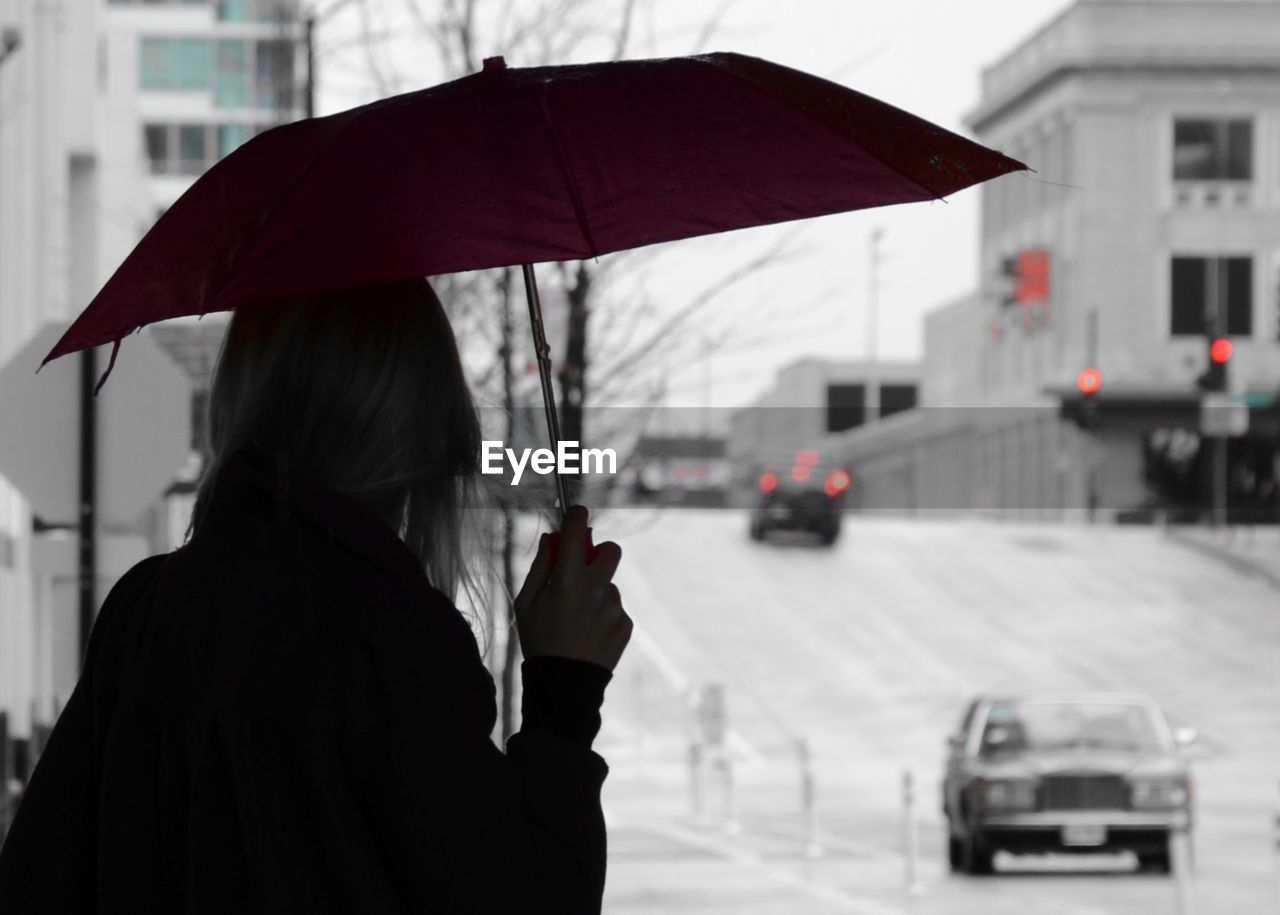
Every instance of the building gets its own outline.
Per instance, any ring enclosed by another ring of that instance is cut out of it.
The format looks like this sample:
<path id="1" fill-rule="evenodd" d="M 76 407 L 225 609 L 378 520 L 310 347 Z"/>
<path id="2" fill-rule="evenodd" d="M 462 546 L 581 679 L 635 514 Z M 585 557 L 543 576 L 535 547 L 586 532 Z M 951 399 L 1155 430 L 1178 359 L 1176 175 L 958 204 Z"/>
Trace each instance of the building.
<path id="1" fill-rule="evenodd" d="M 816 441 L 863 426 L 917 406 L 920 372 L 918 364 L 906 362 L 837 361 L 809 358 L 790 364 L 779 371 L 772 387 L 754 403 L 731 414 L 727 453 L 738 481 L 753 480 L 763 465 L 792 461 L 797 451 L 812 446 Z"/>
<path id="2" fill-rule="evenodd" d="M 905 507 L 1024 511 L 1055 518 L 1080 508 L 1122 518 L 1169 511 L 1194 516 L 1209 503 L 1212 443 L 1200 435 L 1200 377 L 1206 368 L 1207 330 L 1231 339 L 1230 385 L 1250 407 L 1249 434 L 1229 440 L 1229 501 L 1237 517 L 1260 518 L 1274 512 L 1280 378 L 1280 246 L 1280 82 L 1280 5 L 1252 0 L 1079 0 L 984 71 L 980 100 L 966 121 L 980 141 L 1028 163 L 1038 174 L 1006 176 L 981 186 L 981 288 L 928 316 L 925 337 L 923 413 L 893 436 L 851 433 L 839 445 L 851 463 L 879 463 L 894 480 L 914 465 L 946 492 L 908 498 Z M 1078 375 L 1089 367 L 1100 372 L 1102 387 L 1088 399 L 1077 388 Z M 1087 399 L 1085 429 L 1060 417 L 1078 416 Z"/>
<path id="3" fill-rule="evenodd" d="M 726 456 L 726 442 L 723 437 L 686 435 L 662 435 L 644 434 L 638 439 L 627 462 L 635 468 L 631 477 L 630 496 L 633 501 L 696 506 L 717 506 L 723 504 L 731 477 L 731 469 Z"/>
<path id="4" fill-rule="evenodd" d="M 0 365 L 7 361 L 48 321 L 68 321 L 78 313 L 157 218 L 204 170 L 254 134 L 302 114 L 304 36 L 294 0 L 109 0 L 6 0 L 0 7 L 0 292 Z M 25 744 L 35 722 L 50 721 L 74 682 L 79 662 L 73 623 L 48 613 L 46 573 L 33 570 L 33 555 L 66 532 L 33 533 L 34 515 L 19 491 L 0 476 L 0 714 L 16 740 L 0 753 L 0 801 L 7 776 L 24 777 L 32 755 Z M 157 553 L 174 547 L 166 505 L 145 511 L 130 530 Z M 104 549 L 97 588 L 99 602 L 131 562 Z"/>

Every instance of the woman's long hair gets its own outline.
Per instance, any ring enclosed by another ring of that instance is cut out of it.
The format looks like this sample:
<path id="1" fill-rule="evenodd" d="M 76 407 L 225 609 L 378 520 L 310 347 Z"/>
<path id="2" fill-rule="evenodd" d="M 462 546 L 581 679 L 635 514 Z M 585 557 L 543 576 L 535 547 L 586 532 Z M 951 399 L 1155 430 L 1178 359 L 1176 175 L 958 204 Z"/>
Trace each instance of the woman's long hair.
<path id="1" fill-rule="evenodd" d="M 212 382 L 205 426 L 207 463 L 201 478 L 188 535 L 198 534 L 209 507 L 220 468 L 239 448 L 253 441 L 285 462 L 354 499 L 383 518 L 421 560 L 431 584 L 452 598 L 471 583 L 466 564 L 467 516 L 474 493 L 480 443 L 479 421 L 465 380 L 451 327 L 441 304 L 425 279 L 383 284 L 242 308 L 235 312 L 222 345 Z"/>

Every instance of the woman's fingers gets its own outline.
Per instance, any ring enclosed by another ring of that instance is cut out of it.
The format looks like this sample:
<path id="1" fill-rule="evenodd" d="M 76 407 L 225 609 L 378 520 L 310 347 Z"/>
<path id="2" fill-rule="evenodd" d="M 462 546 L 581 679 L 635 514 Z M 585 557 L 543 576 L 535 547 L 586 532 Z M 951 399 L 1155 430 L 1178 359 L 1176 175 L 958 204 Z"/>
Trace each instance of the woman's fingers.
<path id="1" fill-rule="evenodd" d="M 622 557 L 621 547 L 616 543 L 611 541 L 607 541 L 596 546 L 594 559 L 588 566 L 589 572 L 596 581 L 610 581 L 616 572 Z"/>
<path id="2" fill-rule="evenodd" d="M 531 605 L 537 593 L 547 581 L 551 573 L 551 553 L 548 543 L 548 535 L 544 533 L 540 536 L 538 549 L 533 562 L 522 586 L 516 598 L 516 605 L 521 608 Z"/>
<path id="3" fill-rule="evenodd" d="M 597 546 L 588 564 L 584 548 L 588 535 L 586 508 L 572 507 L 566 517 L 553 548 L 547 534 L 540 540 L 538 552 L 516 600 L 518 634 L 526 657 L 557 656 L 589 661 L 613 670 L 630 640 L 633 625 L 623 606 L 620 591 L 611 581 L 620 564 L 622 552 L 619 545 L 610 541 Z"/>
<path id="4" fill-rule="evenodd" d="M 572 506 L 568 511 L 562 524 L 558 540 L 555 567 L 552 573 L 558 577 L 579 570 L 585 565 L 584 548 L 587 535 L 588 511 L 584 506 Z"/>

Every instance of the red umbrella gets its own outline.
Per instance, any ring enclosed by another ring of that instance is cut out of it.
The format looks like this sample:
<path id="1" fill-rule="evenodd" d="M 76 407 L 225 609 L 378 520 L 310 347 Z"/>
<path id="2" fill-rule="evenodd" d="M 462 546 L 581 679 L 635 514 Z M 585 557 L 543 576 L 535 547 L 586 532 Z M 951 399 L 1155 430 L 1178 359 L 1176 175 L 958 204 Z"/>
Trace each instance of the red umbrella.
<path id="1" fill-rule="evenodd" d="M 274 129 L 249 141 L 207 172 L 161 217 L 43 361 L 114 340 L 108 376 L 124 336 L 151 322 L 371 283 L 518 264 L 523 266 L 553 447 L 559 436 L 532 264 L 583 258 L 659 242 L 870 207 L 938 198 L 1025 165 L 873 98 L 804 73 L 751 57 L 717 52 L 692 57 L 508 70 L 500 57 L 486 60 L 483 71 L 445 84 Z"/>

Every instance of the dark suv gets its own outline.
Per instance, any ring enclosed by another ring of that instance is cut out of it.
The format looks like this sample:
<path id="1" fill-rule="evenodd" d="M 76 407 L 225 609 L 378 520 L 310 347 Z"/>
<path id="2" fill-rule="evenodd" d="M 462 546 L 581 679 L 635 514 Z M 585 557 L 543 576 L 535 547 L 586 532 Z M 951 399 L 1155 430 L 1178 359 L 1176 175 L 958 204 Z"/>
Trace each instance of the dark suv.
<path id="1" fill-rule="evenodd" d="M 814 533 L 824 545 L 833 545 L 839 536 L 844 495 L 850 484 L 850 474 L 842 468 L 824 468 L 816 452 L 799 452 L 792 467 L 784 469 L 767 468 L 759 477 L 757 502 L 751 512 L 749 532 L 752 539 L 761 541 L 772 531 L 796 531 Z"/>
<path id="2" fill-rule="evenodd" d="M 1020 697 L 981 697 L 971 702 L 959 730 L 948 740 L 950 749 L 942 791 L 951 870 L 974 874 L 991 873 L 994 853 L 1133 851 L 1142 870 L 1170 871 L 1171 839 L 1179 831 L 1189 834 L 1192 820 L 1192 785 L 1187 762 L 1178 751 L 1196 738 L 1191 729 L 1172 730 L 1155 702 L 1143 696 L 1099 693 L 1095 694 L 1042 694 Z"/>

